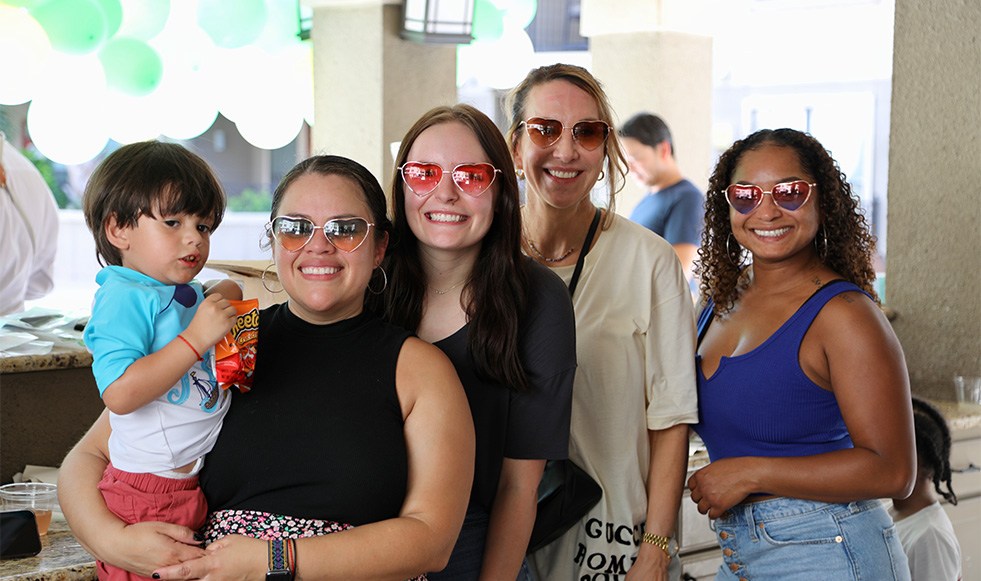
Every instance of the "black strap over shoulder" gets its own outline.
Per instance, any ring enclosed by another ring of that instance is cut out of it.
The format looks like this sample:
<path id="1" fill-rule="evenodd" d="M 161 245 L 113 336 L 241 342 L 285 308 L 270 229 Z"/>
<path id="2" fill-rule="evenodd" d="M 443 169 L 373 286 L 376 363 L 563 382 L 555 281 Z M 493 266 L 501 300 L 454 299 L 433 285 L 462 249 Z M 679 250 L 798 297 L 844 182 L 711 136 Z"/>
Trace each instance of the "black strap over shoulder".
<path id="1" fill-rule="evenodd" d="M 584 265 L 584 259 L 589 250 L 601 217 L 601 210 L 597 208 L 586 236 L 578 259 L 572 276 L 569 283 L 569 287 L 570 297 L 574 294 L 576 288 Z"/>

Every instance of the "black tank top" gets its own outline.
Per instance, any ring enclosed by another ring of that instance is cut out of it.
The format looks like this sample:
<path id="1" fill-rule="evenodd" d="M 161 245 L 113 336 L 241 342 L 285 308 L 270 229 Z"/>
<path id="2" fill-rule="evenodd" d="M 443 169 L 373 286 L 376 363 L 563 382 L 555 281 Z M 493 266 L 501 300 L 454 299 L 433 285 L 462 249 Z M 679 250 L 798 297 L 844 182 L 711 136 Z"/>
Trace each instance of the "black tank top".
<path id="1" fill-rule="evenodd" d="M 398 355 L 409 333 L 366 313 L 332 325 L 312 325 L 298 318 L 283 303 L 261 311 L 253 391 L 235 394 L 214 449 L 208 454 L 200 481 L 211 510 L 251 510 L 360 525 L 398 516 L 406 493 L 407 459 L 401 410 L 395 387 L 395 372 Z"/>

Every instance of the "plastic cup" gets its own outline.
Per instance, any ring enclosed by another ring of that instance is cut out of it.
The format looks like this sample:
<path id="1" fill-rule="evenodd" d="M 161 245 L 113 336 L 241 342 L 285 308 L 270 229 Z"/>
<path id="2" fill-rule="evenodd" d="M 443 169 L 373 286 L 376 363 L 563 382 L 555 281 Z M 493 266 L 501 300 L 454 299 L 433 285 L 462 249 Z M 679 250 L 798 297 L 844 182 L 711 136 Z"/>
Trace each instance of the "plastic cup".
<path id="1" fill-rule="evenodd" d="M 955 393 L 958 403 L 962 403 L 981 404 L 981 377 L 967 376 L 954 376 Z"/>
<path id="2" fill-rule="evenodd" d="M 39 534 L 45 535 L 51 522 L 52 512 L 58 508 L 57 497 L 57 488 L 56 484 L 40 483 L 14 483 L 0 486 L 0 499 L 3 503 L 3 510 L 31 510 L 35 515 Z"/>

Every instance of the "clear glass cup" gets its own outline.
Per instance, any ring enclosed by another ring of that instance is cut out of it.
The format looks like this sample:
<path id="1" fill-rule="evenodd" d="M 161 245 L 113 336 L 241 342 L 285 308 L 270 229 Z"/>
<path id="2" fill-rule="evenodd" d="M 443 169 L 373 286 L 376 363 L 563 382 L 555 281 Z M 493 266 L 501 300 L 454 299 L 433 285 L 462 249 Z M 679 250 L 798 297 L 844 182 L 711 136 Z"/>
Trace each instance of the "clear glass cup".
<path id="1" fill-rule="evenodd" d="M 959 375 L 954 377 L 954 381 L 956 398 L 958 403 L 962 403 L 981 404 L 981 377 L 971 376 L 961 376 Z"/>
<path id="2" fill-rule="evenodd" d="M 58 508 L 57 493 L 57 485 L 45 483 L 14 483 L 0 486 L 0 499 L 3 503 L 2 510 L 31 510 L 35 514 L 39 534 L 43 535 L 47 533 L 52 517 L 52 512 Z"/>

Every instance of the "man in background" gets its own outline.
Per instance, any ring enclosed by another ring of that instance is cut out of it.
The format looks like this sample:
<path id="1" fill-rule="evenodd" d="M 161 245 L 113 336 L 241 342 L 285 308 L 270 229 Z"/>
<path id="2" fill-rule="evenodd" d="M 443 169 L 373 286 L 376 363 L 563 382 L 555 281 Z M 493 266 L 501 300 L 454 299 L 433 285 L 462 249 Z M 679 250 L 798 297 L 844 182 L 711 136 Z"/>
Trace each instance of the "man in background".
<path id="1" fill-rule="evenodd" d="M 688 282 L 692 281 L 692 268 L 700 241 L 704 211 L 704 195 L 695 185 L 683 177 L 676 162 L 671 134 L 667 125 L 661 118 L 650 113 L 638 113 L 625 122 L 618 132 L 625 150 L 631 176 L 649 192 L 632 211 L 630 219 L 646 227 L 665 239 L 672 245 L 682 264 Z"/>
<path id="2" fill-rule="evenodd" d="M 59 223 L 57 209 L 51 190 L 36 167 L 13 146 L 0 131 L 0 245 L 3 249 L 3 257 L 0 261 L 0 315 L 22 311 L 26 300 L 41 298 L 53 289 L 53 273 Z"/>

